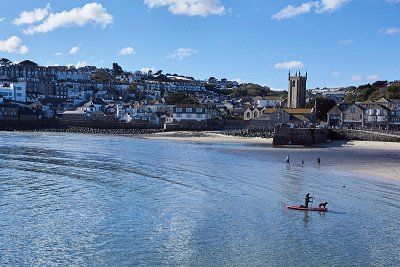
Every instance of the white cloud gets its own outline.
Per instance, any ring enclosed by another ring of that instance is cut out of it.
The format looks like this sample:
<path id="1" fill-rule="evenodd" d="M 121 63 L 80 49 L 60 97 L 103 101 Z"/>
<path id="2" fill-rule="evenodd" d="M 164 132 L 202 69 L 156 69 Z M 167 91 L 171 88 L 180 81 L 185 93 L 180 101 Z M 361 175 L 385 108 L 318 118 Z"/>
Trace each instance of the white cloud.
<path id="1" fill-rule="evenodd" d="M 287 69 L 300 68 L 304 67 L 304 64 L 302 62 L 298 61 L 290 61 L 288 62 L 284 62 L 275 64 L 275 69 Z"/>
<path id="2" fill-rule="evenodd" d="M 87 61 L 79 61 L 75 64 L 74 65 L 75 68 L 79 68 L 84 67 L 88 65 Z"/>
<path id="3" fill-rule="evenodd" d="M 383 33 L 390 35 L 395 35 L 400 33 L 400 28 L 383 28 L 378 32 Z"/>
<path id="4" fill-rule="evenodd" d="M 0 40 L 0 52 L 5 52 L 13 54 L 26 54 L 29 50 L 27 46 L 20 44 L 23 42 L 22 41 L 19 37 L 15 36 L 13 36 L 5 40 Z"/>
<path id="5" fill-rule="evenodd" d="M 363 77 L 359 74 L 355 74 L 357 75 L 352 75 L 351 78 L 351 80 L 355 82 L 359 82 L 359 81 L 363 80 Z"/>
<path id="6" fill-rule="evenodd" d="M 226 13 L 225 7 L 221 4 L 219 0 L 144 0 L 145 5 L 152 9 L 162 7 L 168 7 L 169 12 L 175 15 L 200 16 L 205 17 L 209 15 L 222 15 Z"/>
<path id="7" fill-rule="evenodd" d="M 295 6 L 289 5 L 285 7 L 280 11 L 272 16 L 272 19 L 278 20 L 292 18 L 303 14 L 312 12 L 313 10 L 317 13 L 333 12 L 341 8 L 345 4 L 351 0 L 321 0 L 319 1 L 312 1 L 303 3 L 299 6 Z"/>
<path id="8" fill-rule="evenodd" d="M 73 55 L 77 53 L 79 50 L 79 46 L 74 46 L 76 47 L 72 47 L 69 52 L 69 54 Z"/>
<path id="9" fill-rule="evenodd" d="M 70 10 L 57 13 L 50 13 L 46 19 L 39 25 L 31 26 L 23 31 L 26 34 L 45 33 L 53 31 L 60 27 L 81 26 L 91 22 L 105 26 L 113 22 L 113 16 L 107 12 L 105 8 L 101 4 L 93 2 L 85 5 L 81 7 L 74 8 Z"/>
<path id="10" fill-rule="evenodd" d="M 370 81 L 375 81 L 379 80 L 380 76 L 379 78 L 379 75 L 375 74 L 373 74 L 366 77 L 366 79 Z"/>
<path id="11" fill-rule="evenodd" d="M 50 4 L 46 4 L 48 5 L 44 8 L 37 8 L 31 11 L 24 11 L 20 13 L 18 18 L 13 19 L 13 24 L 17 25 L 30 24 L 41 21 L 49 14 L 50 6 Z"/>
<path id="12" fill-rule="evenodd" d="M 332 76 L 337 76 L 341 74 L 337 71 L 333 71 L 335 72 L 332 72 Z"/>
<path id="13" fill-rule="evenodd" d="M 4 21 L 6 19 L 4 18 L 0 18 L 0 23 Z"/>
<path id="14" fill-rule="evenodd" d="M 183 48 L 181 47 L 174 52 L 168 55 L 167 54 L 167 58 L 179 60 L 181 60 L 188 57 L 192 56 L 192 55 L 197 53 L 197 50 L 189 48 Z"/>
<path id="15" fill-rule="evenodd" d="M 372 74 L 365 77 L 359 74 L 358 74 L 351 76 L 351 80 L 354 82 L 369 81 L 376 81 L 380 79 L 379 75 L 375 74 Z"/>
<path id="16" fill-rule="evenodd" d="M 48 61 L 45 66 L 49 67 L 50 66 L 56 66 L 54 67 L 61 66 L 59 64 Z"/>
<path id="17" fill-rule="evenodd" d="M 244 83 L 244 81 L 240 78 L 235 78 L 237 79 L 232 79 L 232 81 L 234 81 L 240 84 Z"/>
<path id="18" fill-rule="evenodd" d="M 348 40 L 343 40 L 339 41 L 339 44 L 344 45 L 350 45 L 354 43 L 354 39 L 346 39 Z"/>
<path id="19" fill-rule="evenodd" d="M 144 67 L 140 69 L 141 72 L 145 74 L 146 74 L 151 70 L 153 72 L 155 72 L 156 69 L 153 67 Z"/>
<path id="20" fill-rule="evenodd" d="M 135 54 L 136 53 L 134 49 L 135 48 L 129 47 L 125 47 L 123 48 L 117 53 L 119 56 L 123 56 Z"/>
<path id="21" fill-rule="evenodd" d="M 393 4 L 397 4 L 400 3 L 400 0 L 386 0 L 386 2 Z"/>
<path id="22" fill-rule="evenodd" d="M 335 11 L 339 9 L 345 4 L 350 1 L 348 0 L 321 0 L 318 5 L 318 7 L 316 10 L 317 13 L 331 12 Z"/>
<path id="23" fill-rule="evenodd" d="M 60 52 L 58 52 L 54 54 L 56 55 L 54 56 L 60 56 L 64 54 Z"/>
<path id="24" fill-rule="evenodd" d="M 272 19 L 279 20 L 283 19 L 290 18 L 303 14 L 308 13 L 312 10 L 312 8 L 316 6 L 317 2 L 306 2 L 308 3 L 304 3 L 300 6 L 294 7 L 296 6 L 289 5 L 284 8 L 280 11 L 272 16 Z"/>

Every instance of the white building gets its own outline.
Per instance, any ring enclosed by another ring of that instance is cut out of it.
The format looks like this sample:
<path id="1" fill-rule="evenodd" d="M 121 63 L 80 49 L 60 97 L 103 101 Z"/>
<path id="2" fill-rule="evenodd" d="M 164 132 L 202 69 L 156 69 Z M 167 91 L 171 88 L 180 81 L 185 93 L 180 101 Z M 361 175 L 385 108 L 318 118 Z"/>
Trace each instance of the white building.
<path id="1" fill-rule="evenodd" d="M 212 119 L 220 116 L 220 112 L 218 109 L 204 106 L 200 104 L 189 104 L 185 105 L 178 105 L 173 108 L 172 121 L 173 122 L 205 122 Z"/>
<path id="2" fill-rule="evenodd" d="M 6 99 L 18 102 L 25 103 L 27 102 L 26 83 L 27 82 L 18 82 L 16 83 L 6 83 L 0 84 L 0 95 L 1 95 Z"/>
<path id="3" fill-rule="evenodd" d="M 280 96 L 268 96 L 262 99 L 259 99 L 257 102 L 257 107 L 263 109 L 261 108 L 268 107 L 280 107 L 282 104 L 282 100 Z"/>

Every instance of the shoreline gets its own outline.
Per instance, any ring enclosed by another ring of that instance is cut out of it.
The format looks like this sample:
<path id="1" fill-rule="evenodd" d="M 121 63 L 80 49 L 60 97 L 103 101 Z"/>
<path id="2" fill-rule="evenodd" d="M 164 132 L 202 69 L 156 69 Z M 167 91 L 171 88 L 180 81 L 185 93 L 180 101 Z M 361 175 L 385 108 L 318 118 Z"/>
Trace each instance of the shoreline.
<path id="1" fill-rule="evenodd" d="M 75 127 L 66 129 L 52 129 L 28 131 L 1 131 L 11 133 L 15 132 L 24 133 L 44 133 L 48 132 L 53 133 L 102 134 L 112 136 L 130 137 L 151 140 L 160 140 L 201 144 L 201 143 L 218 145 L 225 144 L 231 145 L 238 144 L 237 149 L 252 151 L 257 150 L 261 150 L 270 156 L 275 158 L 277 163 L 283 162 L 287 155 L 290 155 L 293 166 L 301 168 L 300 163 L 303 158 L 307 167 L 314 165 L 316 157 L 321 157 L 322 163 L 321 167 L 335 172 L 348 173 L 353 173 L 359 176 L 367 176 L 377 179 L 391 180 L 400 181 L 400 143 L 371 141 L 334 141 L 317 145 L 312 147 L 294 146 L 273 147 L 272 142 L 272 138 L 242 136 L 238 136 L 245 133 L 239 130 L 229 131 L 170 131 L 166 132 L 160 129 L 91 129 Z"/>

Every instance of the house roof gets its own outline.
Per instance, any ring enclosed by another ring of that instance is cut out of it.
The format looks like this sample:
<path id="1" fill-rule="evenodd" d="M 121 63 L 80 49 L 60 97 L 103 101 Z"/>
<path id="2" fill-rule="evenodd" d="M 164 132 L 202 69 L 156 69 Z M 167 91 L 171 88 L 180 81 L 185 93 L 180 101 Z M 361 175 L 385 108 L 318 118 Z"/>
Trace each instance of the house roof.
<path id="1" fill-rule="evenodd" d="M 353 104 L 351 105 L 344 110 L 342 111 L 347 111 L 348 110 L 352 107 L 354 106 L 362 111 L 364 111 L 367 109 L 365 107 L 359 104 Z"/>
<path id="2" fill-rule="evenodd" d="M 305 122 L 309 122 L 310 120 L 306 117 L 303 115 L 293 115 L 293 117 L 301 121 Z"/>
<path id="3" fill-rule="evenodd" d="M 0 107 L 11 108 L 19 108 L 19 105 L 14 103 L 0 103 Z"/>
<path id="4" fill-rule="evenodd" d="M 201 104 L 179 104 L 174 107 L 176 108 L 203 108 L 205 107 Z"/>
<path id="5" fill-rule="evenodd" d="M 387 107 L 383 105 L 377 104 L 372 104 L 366 109 L 383 109 L 387 111 L 389 111 L 391 110 Z"/>
<path id="6" fill-rule="evenodd" d="M 278 110 L 281 110 L 289 114 L 294 115 L 308 115 L 313 113 L 313 109 L 301 108 L 297 109 L 283 108 L 267 108 L 264 110 L 264 114 L 269 114 L 274 112 Z"/>
<path id="7" fill-rule="evenodd" d="M 278 101 L 282 100 L 282 96 L 267 96 L 263 98 L 265 99 L 263 100 L 274 100 Z"/>
<path id="8" fill-rule="evenodd" d="M 333 107 L 327 112 L 328 114 L 333 113 L 341 113 L 343 111 L 339 106 L 335 106 Z"/>

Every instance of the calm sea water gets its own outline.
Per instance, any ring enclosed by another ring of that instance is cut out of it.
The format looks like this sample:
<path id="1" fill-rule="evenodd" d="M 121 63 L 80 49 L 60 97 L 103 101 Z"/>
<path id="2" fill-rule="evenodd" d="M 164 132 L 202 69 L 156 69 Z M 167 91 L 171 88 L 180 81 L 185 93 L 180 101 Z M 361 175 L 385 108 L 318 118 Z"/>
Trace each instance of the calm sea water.
<path id="1" fill-rule="evenodd" d="M 277 266 L 300 265 L 305 266 L 400 265 L 400 184 L 334 173 L 324 168 L 317 169 L 313 167 L 302 168 L 294 166 L 287 169 L 271 150 L 254 149 L 238 144 L 225 144 L 215 145 L 152 140 L 114 136 L 44 133 L 0 133 L 0 265 L 80 265 L 103 266 L 138 265 L 253 266 Z M 321 201 L 328 201 L 331 212 L 324 214 L 287 211 L 284 205 L 301 203 L 307 192 L 313 193 Z"/>

